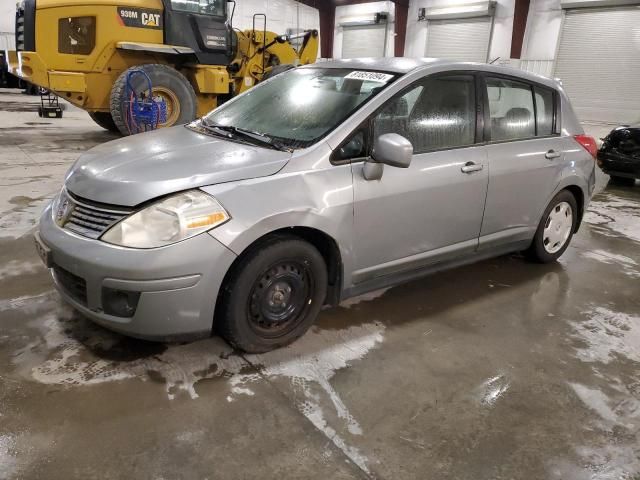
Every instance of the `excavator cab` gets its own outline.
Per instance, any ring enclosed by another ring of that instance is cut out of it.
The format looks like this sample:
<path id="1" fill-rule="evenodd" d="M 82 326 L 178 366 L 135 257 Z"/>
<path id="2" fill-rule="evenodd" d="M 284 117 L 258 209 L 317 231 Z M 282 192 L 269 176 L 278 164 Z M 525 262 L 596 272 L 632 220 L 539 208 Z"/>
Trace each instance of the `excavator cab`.
<path id="1" fill-rule="evenodd" d="M 162 0 L 164 7 L 164 44 L 187 47 L 193 50 L 199 64 L 208 65 L 228 65 L 234 56 L 233 45 L 233 31 L 227 20 L 227 0 Z"/>

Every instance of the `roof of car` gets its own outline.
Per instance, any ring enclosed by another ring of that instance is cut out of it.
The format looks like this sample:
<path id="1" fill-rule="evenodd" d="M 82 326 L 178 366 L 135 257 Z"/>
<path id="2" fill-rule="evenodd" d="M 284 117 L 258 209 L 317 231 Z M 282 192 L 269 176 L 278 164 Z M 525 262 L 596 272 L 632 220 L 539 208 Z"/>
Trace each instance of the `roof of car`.
<path id="1" fill-rule="evenodd" d="M 357 69 L 366 70 L 376 70 L 402 74 L 406 74 L 416 70 L 427 69 L 433 67 L 456 67 L 456 69 L 467 68 L 470 70 L 478 70 L 505 74 L 515 76 L 545 84 L 554 87 L 558 86 L 557 81 L 541 76 L 510 67 L 482 63 L 462 62 L 449 59 L 437 58 L 384 57 L 383 58 L 334 59 L 320 62 L 306 66 L 311 68 L 316 67 Z"/>

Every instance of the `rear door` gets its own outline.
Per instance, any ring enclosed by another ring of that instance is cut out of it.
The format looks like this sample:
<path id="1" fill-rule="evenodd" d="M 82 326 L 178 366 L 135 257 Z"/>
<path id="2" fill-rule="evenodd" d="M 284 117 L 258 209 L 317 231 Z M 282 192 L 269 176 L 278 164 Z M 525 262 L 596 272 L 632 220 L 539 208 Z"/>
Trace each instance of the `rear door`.
<path id="1" fill-rule="evenodd" d="M 455 73 L 423 78 L 388 101 L 373 119 L 372 132 L 373 139 L 385 133 L 396 133 L 410 140 L 415 151 L 410 167 L 405 169 L 385 166 L 381 180 L 366 180 L 363 175 L 363 162 L 353 163 L 354 191 L 354 251 L 356 262 L 356 270 L 353 275 L 355 284 L 381 276 L 419 268 L 434 262 L 476 251 L 488 181 L 485 146 L 476 145 L 477 129 L 476 81 L 472 74 Z"/>
<path id="2" fill-rule="evenodd" d="M 564 149 L 559 133 L 558 116 L 558 98 L 555 90 L 509 77 L 486 75 L 484 79 L 485 107 L 485 135 L 488 141 L 487 148 L 489 167 L 489 186 L 480 239 L 480 249 L 502 244 L 525 242 L 533 237 L 546 203 L 558 184 L 563 167 Z"/>

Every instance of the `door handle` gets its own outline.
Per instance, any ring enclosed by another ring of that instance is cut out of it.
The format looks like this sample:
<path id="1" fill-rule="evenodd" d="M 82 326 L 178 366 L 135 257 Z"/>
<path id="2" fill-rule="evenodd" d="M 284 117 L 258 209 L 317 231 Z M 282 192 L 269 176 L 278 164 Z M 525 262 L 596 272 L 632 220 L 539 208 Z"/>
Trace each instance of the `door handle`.
<path id="1" fill-rule="evenodd" d="M 561 153 L 551 149 L 545 153 L 545 158 L 550 159 L 554 159 L 560 157 Z"/>
<path id="2" fill-rule="evenodd" d="M 462 173 L 471 173 L 482 170 L 483 169 L 483 165 L 481 164 L 477 164 L 471 161 L 468 162 L 466 162 L 461 168 Z"/>

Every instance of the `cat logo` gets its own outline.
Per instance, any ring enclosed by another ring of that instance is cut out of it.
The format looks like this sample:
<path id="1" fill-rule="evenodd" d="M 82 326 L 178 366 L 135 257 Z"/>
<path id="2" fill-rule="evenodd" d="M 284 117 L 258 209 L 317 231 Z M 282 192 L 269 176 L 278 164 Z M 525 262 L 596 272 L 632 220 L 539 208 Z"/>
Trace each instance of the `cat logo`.
<path id="1" fill-rule="evenodd" d="M 141 20 L 143 24 L 144 25 L 148 27 L 156 27 L 160 25 L 160 16 L 159 14 L 147 13 L 143 12 L 141 15 Z"/>
<path id="2" fill-rule="evenodd" d="M 158 29 L 162 29 L 162 14 L 161 10 L 128 7 L 117 7 L 118 18 L 121 25 L 128 27 Z"/>

